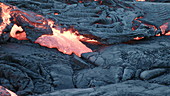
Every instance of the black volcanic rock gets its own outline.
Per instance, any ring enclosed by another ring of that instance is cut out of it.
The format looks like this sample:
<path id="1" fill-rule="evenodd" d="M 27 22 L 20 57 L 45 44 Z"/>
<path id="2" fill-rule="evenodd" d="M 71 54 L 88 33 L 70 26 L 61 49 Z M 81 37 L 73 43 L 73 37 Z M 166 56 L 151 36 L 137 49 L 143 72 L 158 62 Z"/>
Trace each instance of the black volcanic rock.
<path id="1" fill-rule="evenodd" d="M 130 80 L 122 83 L 112 84 L 105 86 L 97 87 L 93 88 L 79 89 L 69 89 L 57 91 L 48 94 L 38 95 L 34 95 L 37 96 L 163 96 L 168 96 L 170 93 L 169 87 L 167 86 L 157 84 L 153 83 L 149 83 L 144 81 L 136 80 Z"/>
<path id="2" fill-rule="evenodd" d="M 98 41 L 104 44 L 111 44 L 123 42 L 126 42 L 136 37 L 149 37 L 154 36 L 158 33 L 151 27 L 151 28 L 138 22 L 138 26 L 136 30 L 132 30 L 132 28 L 136 26 L 131 22 L 135 22 L 136 17 L 144 16 L 145 12 L 146 11 L 147 12 L 148 10 L 141 10 L 141 8 L 125 3 L 121 3 L 116 0 L 113 1 L 115 2 L 110 3 L 111 5 L 101 5 L 97 2 L 78 3 L 69 5 L 64 4 L 66 3 L 56 2 L 55 1 L 47 3 L 52 5 L 50 6 L 56 9 L 51 9 L 42 7 L 43 3 L 33 4 L 36 6 L 29 6 L 29 11 L 30 10 L 32 11 L 31 7 L 32 8 L 37 7 L 41 9 L 41 11 L 39 10 L 34 10 L 34 12 L 41 14 L 47 18 L 50 19 L 54 20 L 56 24 L 57 24 L 62 28 L 68 28 L 72 27 L 76 30 L 78 30 L 79 34 L 83 35 L 84 36 Z M 47 34 L 50 34 L 51 32 L 48 25 L 43 25 L 46 29 L 44 30 L 40 28 L 33 28 L 32 29 L 31 24 L 26 24 L 29 22 L 25 22 L 24 21 L 25 25 L 21 23 L 22 19 L 22 17 L 21 19 L 22 13 L 20 17 L 20 15 L 15 15 L 17 16 L 17 20 L 22 27 L 23 25 L 23 27 L 27 34 L 27 38 L 31 39 L 33 42 L 36 38 L 36 37 L 47 32 Z M 145 17 L 149 20 L 148 22 L 152 21 L 148 15 Z M 22 4 L 25 5 L 24 7 L 20 6 L 18 8 L 25 9 L 25 6 L 29 5 Z M 36 17 L 32 19 L 37 21 Z M 37 25 L 42 27 L 41 23 Z M 41 22 L 44 18 L 41 17 Z M 32 3 L 28 1 L 28 3 L 32 4 Z M 56 16 L 55 13 L 59 13 Z M 165 4 L 164 6 L 169 6 Z M 16 5 L 18 4 L 13 4 L 14 5 L 18 6 Z M 151 12 L 153 10 L 151 9 L 150 9 Z M 159 25 L 161 24 L 163 23 L 159 23 Z M 159 18 L 159 14 L 158 17 L 156 18 Z M 36 33 L 35 35 L 33 34 Z"/>
<path id="3" fill-rule="evenodd" d="M 142 9 L 144 13 L 143 18 L 138 19 L 136 19 L 141 21 L 145 24 L 147 24 L 156 26 L 158 28 L 162 25 L 168 22 L 170 22 L 170 14 L 169 16 L 170 10 L 169 10 L 170 8 L 169 3 L 158 3 L 142 2 L 136 2 L 131 4 L 133 4 L 133 5 L 141 9 L 141 11 Z"/>
<path id="4" fill-rule="evenodd" d="M 114 77 L 119 77 L 118 82 L 131 79 L 152 79 L 158 82 L 159 79 L 154 79 L 152 78 L 158 78 L 162 75 L 166 73 L 168 77 L 169 71 L 168 72 L 170 65 L 168 60 L 169 56 L 169 50 L 167 50 L 170 46 L 169 40 L 169 36 L 165 36 L 163 37 L 159 37 L 146 40 L 136 41 L 132 41 L 126 44 L 117 44 L 104 48 L 101 49 L 96 52 L 90 53 L 86 53 L 82 54 L 82 58 L 86 59 L 87 60 L 93 64 L 98 66 L 102 72 L 103 69 L 107 69 L 108 71 L 113 69 L 116 70 L 115 68 L 121 67 L 121 71 L 112 72 L 113 76 L 111 75 L 107 76 L 106 74 L 109 74 L 106 72 L 102 73 L 94 71 L 94 72 L 89 71 L 92 70 L 96 70 L 95 68 L 91 69 L 88 71 L 83 70 L 78 74 L 77 79 L 82 80 L 77 82 L 83 82 L 87 79 L 79 79 L 83 74 L 84 78 L 92 78 L 91 75 L 94 78 L 98 78 L 103 75 L 107 77 L 103 77 L 105 78 L 112 78 L 112 83 L 116 83 L 117 82 L 113 82 L 114 80 L 117 81 L 117 78 Z M 98 62 L 98 59 L 103 60 L 103 62 Z M 158 83 L 165 84 L 164 83 L 164 79 L 163 81 Z M 83 86 L 88 86 L 89 82 L 89 80 L 86 85 Z M 96 73 L 97 73 L 101 74 L 100 75 L 99 77 Z M 109 81 L 109 79 L 107 83 L 111 82 Z M 117 76 L 116 72 L 118 72 Z M 103 81 L 105 81 L 104 78 Z M 167 80 L 166 85 L 168 81 Z M 85 75 L 88 74 L 90 75 Z"/>
<path id="5" fill-rule="evenodd" d="M 170 46 L 169 40 L 169 36 L 164 36 L 160 37 L 154 37 L 152 38 L 139 41 L 132 41 L 126 44 L 118 44 L 112 45 L 108 47 L 102 49 L 96 52 L 93 52 L 97 55 L 93 55 L 93 53 L 86 53 L 82 54 L 83 58 L 85 58 L 91 61 L 89 57 L 90 57 L 95 56 L 92 58 L 96 58 L 92 63 L 94 63 L 95 65 L 97 58 L 102 58 L 103 58 L 105 63 L 97 64 L 97 65 L 101 65 L 102 67 L 119 66 L 132 66 L 135 68 L 148 69 L 156 67 L 161 67 L 163 68 L 170 67 L 170 65 L 167 58 L 169 58 L 169 50 L 167 50 Z M 88 57 L 86 57 L 87 55 Z"/>
<path id="6" fill-rule="evenodd" d="M 170 93 L 170 70 L 169 72 L 170 65 L 169 61 L 170 37 L 166 36 L 154 37 L 158 31 L 160 32 L 159 26 L 169 21 L 169 3 L 137 2 L 118 2 L 126 0 L 102 0 L 103 3 L 97 1 L 93 2 L 85 0 L 85 3 L 77 3 L 81 0 L 29 0 L 25 1 L 6 1 L 7 3 L 18 7 L 23 10 L 13 10 L 16 18 L 10 20 L 14 21 L 4 29 L 8 33 L 0 35 L 0 85 L 1 85 L 13 91 L 19 95 L 24 96 L 30 95 L 31 96 L 113 96 L 168 96 Z M 73 55 L 70 56 L 59 52 L 55 49 L 50 49 L 31 43 L 28 41 L 19 41 L 9 37 L 9 32 L 14 22 L 18 22 L 17 25 L 23 26 L 23 29 L 27 31 L 28 37 L 33 41 L 41 35 L 46 33 L 51 34 L 51 30 L 47 24 L 45 24 L 46 30 L 37 27 L 33 27 L 31 23 L 25 22 L 22 16 L 30 19 L 28 20 L 41 26 L 42 22 L 37 22 L 37 20 L 44 20 L 51 19 L 62 28 L 73 28 L 86 37 L 100 41 L 104 45 L 96 45 L 86 44 L 94 49 L 93 52 L 85 53 L 80 57 Z M 31 18 L 22 14 L 18 15 L 17 12 L 22 12 L 24 10 L 30 11 L 40 14 L 45 17 L 36 17 L 35 14 L 29 14 L 35 18 Z M 155 26 L 159 29 L 157 31 L 152 27 L 145 24 L 150 24 Z M 135 37 L 146 37 L 141 40 L 134 40 Z M 169 27 L 165 30 L 169 32 Z M 62 3 L 65 1 L 69 1 L 70 2 Z M 140 19 L 142 23 L 138 21 Z M 2 23 L 1 19 L 0 23 Z"/>
<path id="7" fill-rule="evenodd" d="M 108 84 L 109 83 L 116 83 L 121 81 L 119 80 L 123 77 L 121 77 L 123 73 L 123 68 L 121 67 L 113 67 L 107 68 L 95 67 L 97 68 L 83 70 L 79 71 L 76 75 L 75 73 L 74 80 L 74 82 L 76 86 L 76 87 L 80 88 L 91 87 L 95 87 Z"/>
<path id="8" fill-rule="evenodd" d="M 166 71 L 167 70 L 158 68 L 156 69 L 148 70 L 144 71 L 140 74 L 140 78 L 147 80 L 153 78 L 162 74 L 166 72 Z"/>
<path id="9" fill-rule="evenodd" d="M 46 92 L 49 92 L 53 90 L 59 89 L 72 88 L 74 87 L 73 83 L 72 78 L 73 71 L 72 70 L 70 61 L 70 57 L 61 53 L 57 52 L 55 49 L 50 51 L 50 49 L 46 48 L 39 48 L 39 46 L 30 46 L 34 44 L 28 44 L 30 43 L 23 45 L 25 44 L 8 43 L 10 44 L 1 44 L 1 51 L 0 59 L 1 71 L 0 78 L 5 79 L 0 82 L 1 85 L 6 87 L 15 92 L 20 96 L 24 96 L 27 94 L 38 93 L 38 94 Z M 10 82 L 9 86 L 8 84 L 2 83 L 6 80 Z"/>

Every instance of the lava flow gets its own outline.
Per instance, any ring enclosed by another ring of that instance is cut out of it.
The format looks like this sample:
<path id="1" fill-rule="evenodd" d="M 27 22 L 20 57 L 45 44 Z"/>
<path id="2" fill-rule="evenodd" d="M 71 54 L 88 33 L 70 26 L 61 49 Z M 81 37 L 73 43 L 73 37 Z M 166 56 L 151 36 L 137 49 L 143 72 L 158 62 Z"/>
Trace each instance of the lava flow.
<path id="1" fill-rule="evenodd" d="M 166 35 L 170 35 L 169 24 L 169 22 L 165 23 L 159 27 L 161 31 L 161 33 L 155 35 L 157 36 Z M 156 31 L 159 29 L 157 27 L 153 25 L 145 24 L 146 26 L 154 28 L 155 32 Z M 137 19 L 144 18 L 142 17 L 137 17 L 133 20 L 139 21 L 138 22 L 142 23 L 143 22 Z M 135 37 L 134 40 L 140 40 L 144 38 L 145 37 Z M 140 26 L 136 26 L 132 27 L 132 29 L 133 31 L 137 29 L 137 27 L 138 27 Z M 132 21 L 132 23 L 133 23 L 133 22 Z M 167 31 L 167 29 L 168 29 L 168 30 Z"/>
<path id="2" fill-rule="evenodd" d="M 170 30 L 167 30 L 169 26 L 168 25 L 169 23 L 168 22 L 160 26 L 160 28 L 162 32 L 163 35 L 170 35 Z M 167 32 L 166 33 L 166 31 L 167 31 Z"/>
<path id="3" fill-rule="evenodd" d="M 36 40 L 35 43 L 39 43 L 41 46 L 45 46 L 49 48 L 56 48 L 60 51 L 66 54 L 70 54 L 69 55 L 73 53 L 74 53 L 78 56 L 80 57 L 82 53 L 92 52 L 92 50 L 84 45 L 84 44 L 79 41 L 79 36 L 78 36 L 74 33 L 72 33 L 72 30 L 64 31 L 61 33 L 61 31 L 59 29 L 53 28 L 52 27 L 53 35 L 43 35 Z"/>
<path id="4" fill-rule="evenodd" d="M 92 52 L 93 51 L 81 42 L 81 41 L 90 43 L 90 42 L 98 44 L 101 42 L 87 38 L 82 35 L 80 35 L 78 31 L 75 31 L 72 29 L 67 30 L 63 28 L 59 28 L 59 26 L 55 24 L 57 22 L 55 22 L 35 13 L 31 12 L 28 12 L 13 6 L 2 3 L 0 3 L 0 36 L 2 35 L 10 32 L 10 36 L 19 40 L 29 40 L 33 42 L 49 48 L 57 48 L 59 51 L 69 55 L 73 53 L 80 57 L 82 53 Z M 163 35 L 170 35 L 170 32 L 169 32 L 166 30 L 170 24 L 166 23 L 161 26 L 160 27 L 161 30 Z M 139 40 L 145 38 L 143 37 L 136 37 L 135 40 Z M 145 24 L 147 25 L 147 26 L 155 28 L 156 31 L 158 29 L 154 26 Z M 138 21 L 141 23 L 143 23 L 142 22 L 136 19 L 140 18 L 144 18 L 143 17 L 139 17 L 134 19 Z M 4 31 L 5 29 L 9 29 L 8 31 Z M 55 15 L 58 15 L 58 13 L 55 13 Z M 5 28 L 8 27 L 11 26 L 11 28 Z M 132 28 L 132 30 L 135 30 L 135 28 Z M 159 36 L 159 34 L 156 35 Z"/>
<path id="5" fill-rule="evenodd" d="M 26 34 L 21 27 L 22 26 L 16 26 L 18 25 L 14 24 L 10 32 L 10 36 L 19 40 L 29 40 L 26 38 Z"/>
<path id="6" fill-rule="evenodd" d="M 159 34 L 156 34 L 156 36 L 161 36 L 162 33 L 162 35 L 166 35 L 169 36 L 170 34 L 170 30 L 167 31 L 168 25 L 170 23 L 166 23 L 164 24 L 159 27 L 161 29 L 161 35 L 159 32 Z M 146 25 L 149 27 L 153 27 L 155 30 L 156 32 L 157 28 L 155 26 L 151 25 L 145 24 Z M 140 40 L 144 38 L 145 37 L 138 37 L 134 38 L 134 40 Z M 132 30 L 135 30 L 133 27 Z"/>
<path id="7" fill-rule="evenodd" d="M 2 24 L 0 21 L 0 37 L 1 35 L 2 34 L 4 29 L 6 28 L 6 26 L 10 24 L 10 19 L 9 21 L 10 17 L 11 19 L 10 12 L 12 8 L 11 7 L 6 5 L 2 3 L 0 3 L 0 8 L 2 9 L 0 15 L 2 19 Z"/>
<path id="8" fill-rule="evenodd" d="M 41 46 L 45 46 L 49 48 L 57 48 L 59 51 L 69 55 L 73 53 L 80 57 L 82 53 L 92 52 L 92 50 L 84 45 L 81 41 L 83 41 L 83 40 L 88 42 L 91 41 L 95 41 L 90 39 L 89 39 L 79 34 L 78 31 L 69 30 L 63 31 L 61 31 L 58 27 L 53 21 L 46 19 L 43 16 L 28 12 L 25 11 L 9 5 L 3 4 L 5 3 L 0 3 L 0 9 L 2 9 L 2 11 L 0 15 L 2 19 L 2 22 L 0 22 L 0 37 L 2 34 L 6 34 L 7 33 L 2 31 L 11 23 L 11 18 L 13 18 L 14 25 L 13 26 L 10 31 L 10 36 L 19 40 L 27 40 L 27 31 L 23 30 L 23 26 L 19 26 L 18 24 L 18 18 L 20 18 L 19 20 L 24 20 L 24 22 L 29 24 L 34 27 L 31 27 L 30 29 L 35 27 L 44 30 L 46 29 L 46 26 L 50 26 L 48 27 L 51 28 L 53 34 L 43 34 L 34 42 L 40 44 Z M 38 19 L 37 21 L 36 17 L 40 18 L 44 18 L 43 19 Z M 30 26 L 25 26 L 28 27 Z"/>

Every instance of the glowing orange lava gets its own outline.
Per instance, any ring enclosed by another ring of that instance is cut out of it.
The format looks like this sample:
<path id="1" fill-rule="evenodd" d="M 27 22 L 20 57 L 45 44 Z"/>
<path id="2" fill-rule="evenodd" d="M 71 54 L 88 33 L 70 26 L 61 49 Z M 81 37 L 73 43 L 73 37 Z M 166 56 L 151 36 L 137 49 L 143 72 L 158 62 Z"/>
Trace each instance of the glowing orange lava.
<path id="1" fill-rule="evenodd" d="M 161 34 L 160 33 L 155 35 L 157 36 L 161 36 L 162 33 L 162 35 L 170 35 L 170 30 L 167 32 L 164 31 L 169 27 L 168 25 L 169 23 L 168 22 L 160 26 L 161 31 Z M 151 28 L 152 26 L 156 32 L 157 30 L 159 29 L 155 27 L 157 26 L 146 24 L 144 24 Z M 137 17 L 133 20 L 136 20 L 141 23 L 143 22 L 137 19 L 144 18 L 142 17 Z M 134 38 L 134 40 L 140 40 L 144 38 L 145 37 L 138 37 Z M 133 32 L 134 30 L 136 29 L 132 27 Z"/>
<path id="2" fill-rule="evenodd" d="M 160 33 L 155 35 L 157 36 L 161 36 L 162 33 L 162 35 L 170 35 L 170 30 L 167 32 L 164 31 L 168 28 L 168 23 L 166 23 L 160 26 L 161 31 L 161 34 Z M 156 26 L 145 24 L 146 25 L 150 27 L 152 27 L 156 30 L 155 31 L 159 30 L 156 28 Z M 134 40 L 140 40 L 144 38 L 145 37 L 138 37 L 134 38 Z M 132 28 L 133 31 L 136 29 Z"/>
<path id="3" fill-rule="evenodd" d="M 2 23 L 0 25 L 0 37 L 2 33 L 2 32 L 5 28 L 6 26 L 10 24 L 10 20 L 8 19 L 12 16 L 10 16 L 10 11 L 12 8 L 11 7 L 0 2 L 0 7 L 2 10 L 0 11 L 2 11 L 0 16 L 2 17 Z"/>
<path id="4" fill-rule="evenodd" d="M 17 24 L 14 24 L 10 32 L 10 36 L 19 40 L 29 40 L 26 38 L 26 34 L 21 27 L 16 25 Z M 18 32 L 20 33 L 17 33 Z"/>
<path id="5" fill-rule="evenodd" d="M 17 96 L 15 93 L 1 86 L 0 87 L 0 95 L 3 96 Z"/>
<path id="6" fill-rule="evenodd" d="M 12 96 L 17 96 L 15 93 L 7 89 L 6 89 L 10 94 Z"/>
<path id="7" fill-rule="evenodd" d="M 90 42 L 95 42 L 95 40 L 92 40 L 83 36 L 78 33 L 78 31 L 74 31 L 70 29 L 71 30 L 64 31 L 58 30 L 61 29 L 56 27 L 58 27 L 55 23 L 54 25 L 54 21 L 50 20 L 47 19 L 42 16 L 32 12 L 29 12 L 19 9 L 16 7 L 11 6 L 0 3 L 0 7 L 2 10 L 1 16 L 3 21 L 0 26 L 0 36 L 5 28 L 5 27 L 11 23 L 10 18 L 13 17 L 13 22 L 17 22 L 17 19 L 16 21 L 15 16 L 19 16 L 24 20 L 35 27 L 45 29 L 47 28 L 43 26 L 45 25 L 49 25 L 53 32 L 53 34 L 49 35 L 43 35 L 38 38 L 35 42 L 43 46 L 45 46 L 49 48 L 56 48 L 60 51 L 66 54 L 71 54 L 73 53 L 80 57 L 82 53 L 92 52 L 92 50 L 84 45 L 81 41 Z M 21 26 L 19 26 L 16 24 L 14 24 L 10 32 L 10 36 L 19 40 L 27 40 L 26 36 L 27 36 L 25 31 L 23 30 Z M 58 13 L 53 13 L 56 15 L 58 15 Z M 36 19 L 39 18 L 41 19 Z M 54 27 L 55 25 L 55 29 Z M 14 9 L 16 10 L 13 10 Z"/>
<path id="8" fill-rule="evenodd" d="M 140 40 L 144 38 L 145 37 L 138 37 L 134 38 L 134 40 Z"/>
<path id="9" fill-rule="evenodd" d="M 93 40 L 89 38 L 87 38 L 82 35 L 80 35 L 78 31 L 74 31 L 73 29 L 67 30 L 59 28 L 58 29 L 58 25 L 55 24 L 54 21 L 46 19 L 46 18 L 42 16 L 32 12 L 29 12 L 19 9 L 16 7 L 11 6 L 0 3 L 1 7 L 0 5 L 1 11 L 2 23 L 0 23 L 0 35 L 4 33 L 3 32 L 4 28 L 11 23 L 10 18 L 14 18 L 13 21 L 13 22 L 17 22 L 17 20 L 15 16 L 18 16 L 27 22 L 31 25 L 37 28 L 46 29 L 46 26 L 47 24 L 49 29 L 49 25 L 53 33 L 49 35 L 45 34 L 39 37 L 35 42 L 36 43 L 40 44 L 41 46 L 45 46 L 49 48 L 57 48 L 59 51 L 69 55 L 73 53 L 80 57 L 82 53 L 92 52 L 92 50 L 83 44 L 81 41 L 90 43 L 101 44 L 101 43 L 96 40 Z M 26 32 L 22 29 L 22 27 L 17 25 L 17 24 L 18 23 L 14 24 L 10 32 L 10 36 L 19 40 L 27 40 L 27 36 Z M 165 31 L 168 27 L 168 23 L 163 24 L 165 25 L 160 26 L 161 31 L 166 35 L 170 35 L 170 32 L 166 33 L 165 32 Z M 135 40 L 139 40 L 145 38 L 143 37 L 136 37 Z M 143 18 L 144 17 L 138 17 L 134 19 L 138 21 L 142 23 L 140 20 L 138 20 L 136 19 Z M 147 26 L 155 28 L 155 30 L 157 30 L 156 26 L 148 25 Z M 58 13 L 55 13 L 53 14 L 58 15 Z M 135 30 L 133 27 L 132 30 Z M 157 36 L 160 35 L 159 33 Z M 99 0 L 95 0 L 97 1 Z M 13 10 L 14 9 L 16 10 Z M 40 19 L 37 19 L 38 18 Z"/>
<path id="10" fill-rule="evenodd" d="M 53 35 L 43 35 L 36 40 L 35 43 L 39 43 L 41 46 L 45 46 L 49 48 L 56 48 L 60 51 L 66 54 L 70 54 L 69 55 L 73 53 L 74 53 L 78 56 L 80 57 L 82 53 L 92 52 L 92 50 L 84 45 L 83 43 L 79 41 L 78 36 L 73 33 L 72 32 L 71 30 L 65 31 L 62 33 L 61 34 L 60 30 L 53 28 L 52 27 L 53 33 Z"/>
<path id="11" fill-rule="evenodd" d="M 161 36 L 162 33 L 162 35 L 170 35 L 170 30 L 167 31 L 169 32 L 165 32 L 165 31 L 169 26 L 168 25 L 169 23 L 168 22 L 160 26 L 161 31 L 161 34 L 160 33 L 155 35 L 157 36 Z M 144 38 L 145 37 L 138 37 L 134 38 L 134 40 L 140 40 Z M 154 31 L 158 30 L 155 26 L 146 24 L 147 26 L 152 27 L 156 30 Z M 131 29 L 134 30 L 134 28 Z"/>
<path id="12" fill-rule="evenodd" d="M 76 35 L 79 34 L 78 31 L 75 31 L 75 33 L 72 29 L 65 31 L 61 32 L 59 29 L 55 28 L 53 28 L 53 26 L 57 26 L 58 25 L 54 25 L 54 22 L 50 20 L 48 20 L 48 24 L 49 24 L 53 32 L 53 34 L 51 35 L 43 35 L 36 40 L 35 43 L 39 43 L 41 46 L 45 46 L 49 48 L 57 48 L 59 51 L 69 55 L 73 53 L 80 57 L 82 53 L 92 52 L 92 50 L 84 45 L 82 42 L 80 42 L 84 37 L 85 39 L 85 37 L 81 35 Z"/>
<path id="13" fill-rule="evenodd" d="M 160 26 L 160 28 L 162 32 L 162 34 L 166 35 L 170 35 L 170 33 L 168 31 L 167 33 L 165 32 L 168 27 L 168 22 Z"/>
<path id="14" fill-rule="evenodd" d="M 54 15 L 58 15 L 60 13 L 54 13 Z"/>

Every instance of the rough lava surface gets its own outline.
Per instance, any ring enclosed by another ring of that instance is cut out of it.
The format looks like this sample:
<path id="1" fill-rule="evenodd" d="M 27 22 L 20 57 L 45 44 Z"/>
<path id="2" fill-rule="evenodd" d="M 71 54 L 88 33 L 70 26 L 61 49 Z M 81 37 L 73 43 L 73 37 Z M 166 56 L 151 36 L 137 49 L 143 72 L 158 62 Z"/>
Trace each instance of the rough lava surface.
<path id="1" fill-rule="evenodd" d="M 52 48 L 48 48 L 35 44 L 28 40 L 18 40 L 14 38 L 8 38 L 3 42 L 0 43 L 0 85 L 14 92 L 19 96 L 169 96 L 170 92 L 170 65 L 169 61 L 170 57 L 169 53 L 170 45 L 170 36 L 154 36 L 160 31 L 159 27 L 163 24 L 169 21 L 169 3 L 139 2 L 118 2 L 118 0 L 110 0 L 114 2 L 110 2 L 103 0 L 103 6 L 98 2 L 90 2 L 80 3 L 76 0 L 62 0 L 41 0 L 42 1 L 34 0 L 22 1 L 7 1 L 6 3 L 16 6 L 24 10 L 28 10 L 42 15 L 46 18 L 51 19 L 58 22 L 61 28 L 68 28 L 73 26 L 82 35 L 99 41 L 104 45 L 85 44 L 94 51 L 92 52 L 84 53 L 79 57 L 73 54 L 71 55 L 64 54 Z M 154 20 L 149 14 L 153 13 L 155 17 L 161 20 Z M 149 27 L 145 24 L 149 24 L 157 27 L 157 32 L 153 27 Z M 135 37 L 146 37 L 141 40 L 134 40 Z M 140 22 L 134 18 L 144 16 L 144 18 L 139 18 Z M 0 36 L 0 41 L 5 39 L 5 36 Z M 22 30 L 25 30 L 30 32 L 34 31 L 26 28 Z M 162 13 L 158 11 L 165 9 Z M 131 30 L 133 26 L 136 30 Z M 33 34 L 30 33 L 30 39 Z M 153 8 L 148 6 L 153 5 Z M 69 4 L 66 3 L 69 1 Z"/>

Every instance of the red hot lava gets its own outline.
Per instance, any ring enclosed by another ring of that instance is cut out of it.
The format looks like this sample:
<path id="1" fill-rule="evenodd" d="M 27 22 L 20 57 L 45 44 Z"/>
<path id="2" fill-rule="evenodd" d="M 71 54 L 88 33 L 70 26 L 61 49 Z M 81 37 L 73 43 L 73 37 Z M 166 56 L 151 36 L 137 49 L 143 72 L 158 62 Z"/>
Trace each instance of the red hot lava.
<path id="1" fill-rule="evenodd" d="M 167 33 L 166 31 L 168 30 L 165 30 L 169 27 L 168 23 L 169 25 L 168 21 L 167 23 L 165 23 L 159 27 L 161 29 L 161 35 L 159 32 L 159 34 L 156 34 L 156 36 L 161 36 L 162 33 L 162 35 L 170 35 L 170 31 L 169 29 Z M 149 27 L 153 27 L 156 32 L 157 30 L 159 29 L 155 27 L 157 26 L 146 24 L 144 25 L 147 25 Z M 142 23 L 143 22 L 137 19 L 142 18 L 144 17 L 137 17 L 133 20 L 139 21 L 138 22 Z M 138 37 L 134 38 L 134 40 L 140 40 L 144 38 L 145 37 Z M 136 31 L 136 29 L 132 27 L 133 32 L 135 29 Z M 133 22 L 132 21 L 132 23 L 133 23 Z"/>
<path id="2" fill-rule="evenodd" d="M 160 26 L 160 28 L 162 32 L 162 34 L 166 35 L 170 35 L 170 31 L 169 29 L 167 33 L 166 30 L 169 26 L 168 25 L 169 23 L 168 22 Z"/>
<path id="3" fill-rule="evenodd" d="M 36 40 L 35 43 L 39 43 L 41 46 L 45 46 L 49 48 L 56 48 L 60 51 L 66 54 L 70 54 L 69 55 L 73 53 L 74 53 L 78 56 L 80 57 L 82 53 L 92 52 L 92 50 L 84 45 L 83 43 L 79 41 L 79 36 L 78 36 L 74 33 L 72 33 L 72 30 L 64 31 L 62 34 L 59 29 L 53 28 L 52 27 L 53 34 L 51 35 L 43 35 Z"/>
<path id="4" fill-rule="evenodd" d="M 26 34 L 23 30 L 21 26 L 16 26 L 18 25 L 14 24 L 10 32 L 10 36 L 19 40 L 29 40 L 26 38 Z"/>
<path id="5" fill-rule="evenodd" d="M 49 48 L 57 48 L 59 51 L 69 55 L 73 53 L 80 57 L 82 53 L 92 52 L 92 50 L 84 45 L 81 41 L 87 41 L 85 42 L 95 41 L 84 37 L 85 36 L 79 35 L 78 31 L 69 30 L 61 32 L 59 29 L 52 27 L 58 25 L 55 25 L 53 21 L 49 20 L 46 21 L 48 22 L 42 21 L 43 23 L 41 24 L 45 24 L 48 23 L 53 32 L 53 34 L 49 35 L 45 35 L 45 34 L 39 37 L 35 42 L 36 43 L 41 44 L 39 45 L 45 46 Z M 1 16 L 3 21 L 0 25 L 0 36 L 4 33 L 6 33 L 2 31 L 6 28 L 7 24 L 8 25 L 11 23 L 10 18 L 15 15 L 11 15 L 15 12 L 18 12 L 18 15 L 20 11 L 18 8 L 4 4 L 5 3 L 0 3 L 0 7 L 2 10 Z M 22 27 L 17 25 L 18 24 L 14 24 L 10 32 L 10 36 L 19 40 L 27 40 L 27 32 L 24 31 Z M 23 15 L 22 17 L 25 21 L 30 23 L 36 27 L 43 28 L 43 29 L 45 28 L 41 26 L 37 26 L 37 24 L 32 23 L 28 18 L 33 17 L 31 15 L 26 13 L 26 11 L 25 11 L 20 12 L 25 15 L 27 18 L 26 17 L 25 19 Z M 36 16 L 41 17 L 43 16 L 33 13 L 30 13 L 35 15 Z M 16 10 L 13 10 L 14 9 Z"/>
<path id="6" fill-rule="evenodd" d="M 15 93 L 1 86 L 0 87 L 0 96 L 17 96 Z"/>
<path id="7" fill-rule="evenodd" d="M 50 26 L 51 31 L 52 29 L 52 34 L 44 34 L 38 38 L 35 42 L 36 43 L 40 44 L 41 46 L 45 46 L 49 48 L 57 48 L 59 51 L 69 55 L 73 53 L 77 55 L 77 56 L 81 56 L 82 53 L 92 52 L 92 50 L 83 44 L 81 41 L 97 43 L 100 43 L 95 40 L 92 40 L 83 36 L 78 33 L 78 31 L 73 31 L 72 29 L 64 31 L 60 31 L 60 28 L 57 27 L 59 26 L 55 24 L 54 21 L 46 19 L 42 16 L 32 12 L 29 12 L 19 9 L 16 7 L 4 4 L 5 3 L 0 3 L 1 13 L 0 15 L 2 20 L 2 23 L 0 23 L 0 36 L 3 34 L 7 33 L 2 31 L 7 27 L 5 26 L 7 26 L 11 24 L 10 18 L 14 18 L 13 22 L 15 22 L 10 32 L 10 36 L 19 40 L 27 40 L 27 33 L 22 27 L 17 25 L 17 20 L 15 16 L 19 16 L 26 22 L 37 28 L 45 29 L 47 28 L 43 26 L 47 25 Z M 168 23 L 163 24 L 165 25 L 160 26 L 160 28 L 163 34 L 168 35 L 170 34 L 170 32 L 165 32 L 165 31 L 168 27 Z M 136 37 L 135 40 L 139 40 L 145 38 L 143 37 Z M 34 17 L 43 18 L 41 19 L 34 19 Z M 148 26 L 156 28 L 155 26 L 148 25 Z M 138 18 L 142 18 L 144 17 L 140 17 Z M 58 13 L 55 14 L 58 15 Z M 159 35 L 160 34 L 156 35 L 159 36 Z M 97 1 L 99 0 L 94 0 Z M 138 19 L 137 17 L 136 20 Z"/>
<path id="8" fill-rule="evenodd" d="M 10 24 L 10 22 L 9 18 L 11 18 L 10 13 L 10 12 L 12 8 L 11 7 L 6 5 L 2 3 L 0 3 L 0 7 L 2 10 L 0 11 L 2 11 L 0 15 L 1 15 L 2 19 L 2 23 L 0 25 L 0 36 L 3 32 L 1 31 L 3 30 L 7 27 L 6 26 Z"/>

